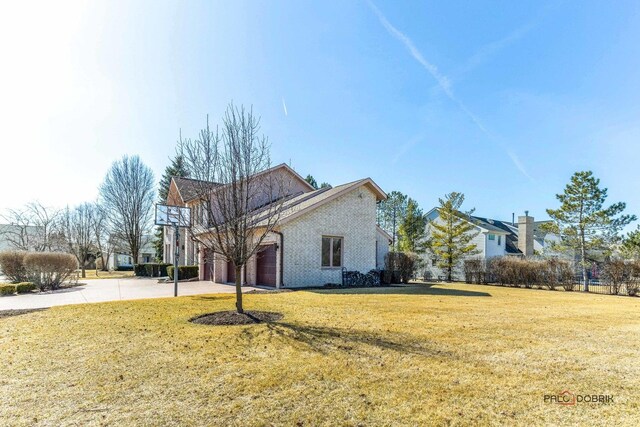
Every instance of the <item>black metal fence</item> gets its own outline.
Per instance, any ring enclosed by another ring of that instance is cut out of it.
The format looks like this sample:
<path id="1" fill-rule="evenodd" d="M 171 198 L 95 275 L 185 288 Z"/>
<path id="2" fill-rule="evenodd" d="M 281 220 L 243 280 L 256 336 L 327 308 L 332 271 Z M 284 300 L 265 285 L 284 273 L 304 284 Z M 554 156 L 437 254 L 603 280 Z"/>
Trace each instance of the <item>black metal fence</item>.
<path id="1" fill-rule="evenodd" d="M 603 281 L 599 279 L 594 278 L 586 280 L 588 285 L 586 288 L 587 292 L 596 294 L 609 295 L 634 296 L 640 296 L 640 286 L 628 285 L 624 283 L 614 285 Z M 468 276 L 464 279 L 466 283 L 475 284 L 482 284 L 509 287 L 522 288 L 528 288 L 524 285 L 502 284 L 498 283 L 491 274 L 483 274 Z M 575 276 L 573 281 L 563 284 L 559 283 L 554 286 L 554 290 L 560 290 L 580 292 L 585 292 L 585 284 L 581 276 Z M 535 284 L 527 287 L 533 289 L 549 289 L 549 285 Z"/>
<path id="2" fill-rule="evenodd" d="M 598 279 L 588 279 L 587 282 L 588 286 L 586 287 L 588 292 L 592 293 L 608 295 L 629 295 L 628 290 L 626 284 L 615 285 L 607 284 L 602 281 Z M 576 277 L 574 281 L 575 291 L 585 291 L 585 284 L 582 277 Z"/>

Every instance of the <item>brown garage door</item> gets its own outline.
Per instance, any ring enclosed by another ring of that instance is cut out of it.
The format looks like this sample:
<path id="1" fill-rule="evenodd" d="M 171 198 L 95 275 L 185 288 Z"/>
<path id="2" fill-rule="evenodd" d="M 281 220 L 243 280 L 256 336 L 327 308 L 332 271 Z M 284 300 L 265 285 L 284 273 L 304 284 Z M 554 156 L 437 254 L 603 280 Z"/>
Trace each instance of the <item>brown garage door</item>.
<path id="1" fill-rule="evenodd" d="M 229 261 L 227 263 L 227 282 L 230 283 L 235 283 L 236 277 L 235 270 L 235 266 L 233 262 Z"/>
<path id="2" fill-rule="evenodd" d="M 257 275 L 256 280 L 258 285 L 275 286 L 276 284 L 276 248 L 275 243 L 271 245 L 266 245 L 261 247 L 257 255 Z"/>

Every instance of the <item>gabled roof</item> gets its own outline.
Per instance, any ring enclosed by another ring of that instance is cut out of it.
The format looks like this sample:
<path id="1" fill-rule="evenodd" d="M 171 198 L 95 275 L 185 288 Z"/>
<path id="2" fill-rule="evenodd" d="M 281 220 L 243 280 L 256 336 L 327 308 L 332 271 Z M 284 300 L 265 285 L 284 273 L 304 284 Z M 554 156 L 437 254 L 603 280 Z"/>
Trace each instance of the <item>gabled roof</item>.
<path id="1" fill-rule="evenodd" d="M 175 184 L 179 194 L 183 201 L 185 203 L 194 199 L 198 197 L 199 193 L 204 189 L 202 188 L 208 188 L 212 189 L 221 186 L 221 184 L 213 182 L 209 182 L 190 178 L 178 177 L 173 176 L 172 179 Z"/>
<path id="2" fill-rule="evenodd" d="M 385 200 L 387 196 L 370 178 L 366 178 L 360 180 L 334 187 L 323 188 L 306 193 L 296 195 L 283 202 L 282 209 L 278 223 L 283 224 L 296 218 L 333 200 L 361 186 L 365 186 L 371 190 L 376 196 L 376 200 Z M 266 218 L 260 217 L 260 212 L 258 212 L 255 219 L 257 228 L 266 224 Z"/>
<path id="3" fill-rule="evenodd" d="M 471 217 L 461 213 L 460 217 L 466 220 L 480 229 L 493 234 L 500 234 L 505 236 L 505 252 L 513 254 L 520 254 L 521 252 L 518 248 L 517 241 L 518 237 L 517 226 L 514 226 L 507 222 L 480 217 L 471 215 Z M 437 206 L 426 213 L 427 217 L 433 219 L 439 215 Z"/>
<path id="4" fill-rule="evenodd" d="M 489 231 L 501 234 L 508 234 L 514 232 L 508 228 L 506 224 L 501 221 L 485 218 L 475 216 L 471 215 L 470 218 L 472 223 L 488 231 Z"/>
<path id="5" fill-rule="evenodd" d="M 194 199 L 203 191 L 203 188 L 215 189 L 230 184 L 224 184 L 188 178 L 178 177 L 172 177 L 182 201 L 185 203 Z M 310 191 L 316 190 L 312 186 L 294 170 L 284 163 L 278 165 L 262 171 L 252 176 L 256 177 L 281 169 L 288 171 L 291 175 Z"/>
<path id="6" fill-rule="evenodd" d="M 506 234 L 510 232 L 495 224 L 494 225 L 494 220 L 479 217 L 471 215 L 471 216 L 465 214 L 459 211 L 459 217 L 484 230 L 492 232 L 502 234 Z M 424 215 L 429 219 L 434 219 L 439 216 L 438 207 L 434 207 Z"/>
<path id="7" fill-rule="evenodd" d="M 487 225 L 497 228 L 503 233 L 505 234 L 505 249 L 506 253 L 515 254 L 520 254 L 522 253 L 518 247 L 518 228 L 509 222 L 485 218 L 476 217 L 474 216 L 473 218 Z"/>

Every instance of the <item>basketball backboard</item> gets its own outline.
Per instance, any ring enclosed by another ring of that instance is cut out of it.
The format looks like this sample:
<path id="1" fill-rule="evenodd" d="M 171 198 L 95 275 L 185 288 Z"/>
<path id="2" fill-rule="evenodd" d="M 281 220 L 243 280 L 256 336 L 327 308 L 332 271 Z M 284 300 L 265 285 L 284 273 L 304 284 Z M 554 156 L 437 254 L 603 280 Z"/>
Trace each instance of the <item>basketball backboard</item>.
<path id="1" fill-rule="evenodd" d="M 176 225 L 179 227 L 189 227 L 191 224 L 190 213 L 190 208 L 186 207 L 165 205 L 157 204 L 156 207 L 155 220 L 155 224 L 163 226 Z"/>

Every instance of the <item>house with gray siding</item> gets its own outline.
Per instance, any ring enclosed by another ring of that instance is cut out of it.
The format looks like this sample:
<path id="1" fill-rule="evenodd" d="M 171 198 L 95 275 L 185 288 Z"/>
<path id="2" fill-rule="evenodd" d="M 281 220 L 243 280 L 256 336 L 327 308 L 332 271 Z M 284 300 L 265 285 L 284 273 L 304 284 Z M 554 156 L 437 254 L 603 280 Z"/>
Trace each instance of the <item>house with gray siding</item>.
<path id="1" fill-rule="evenodd" d="M 495 257 L 506 256 L 530 257 L 536 255 L 558 255 L 551 252 L 550 248 L 553 242 L 560 240 L 557 236 L 546 233 L 541 226 L 548 221 L 536 221 L 526 212 L 524 216 L 519 216 L 516 223 L 514 215 L 512 221 L 504 221 L 471 215 L 461 214 L 461 217 L 473 225 L 477 234 L 471 243 L 475 245 L 478 253 L 467 257 L 478 259 L 487 260 Z M 437 261 L 432 254 L 426 253 L 423 255 L 425 268 L 424 275 L 428 278 L 439 278 L 445 274 L 437 266 Z M 429 222 L 439 222 L 438 208 L 432 208 L 426 215 L 428 222 L 425 235 L 427 239 L 431 233 Z M 462 265 L 459 265 L 454 275 L 458 278 L 462 278 Z"/>

